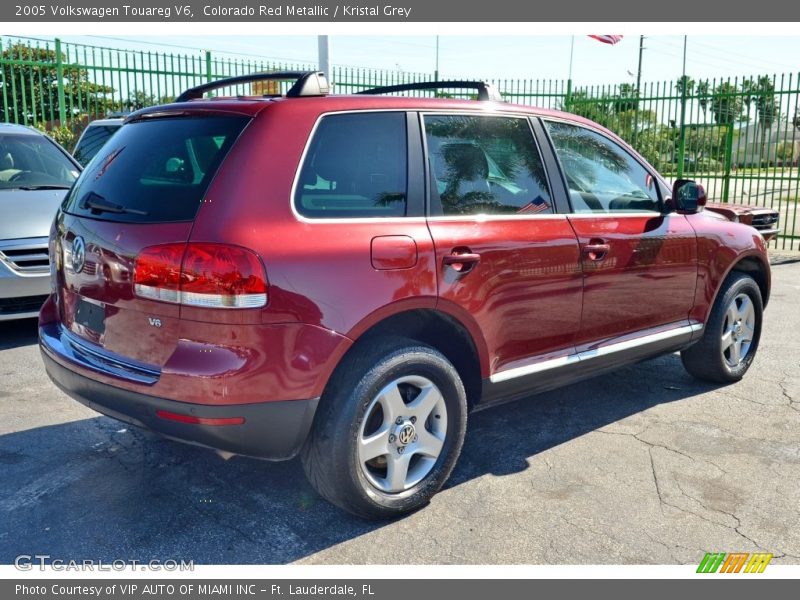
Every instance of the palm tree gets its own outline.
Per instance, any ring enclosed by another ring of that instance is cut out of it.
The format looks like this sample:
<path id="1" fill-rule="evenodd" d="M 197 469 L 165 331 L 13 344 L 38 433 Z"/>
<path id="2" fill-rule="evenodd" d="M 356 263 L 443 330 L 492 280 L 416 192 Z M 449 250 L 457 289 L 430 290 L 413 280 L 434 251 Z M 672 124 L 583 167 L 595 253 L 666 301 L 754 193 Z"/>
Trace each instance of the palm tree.
<path id="1" fill-rule="evenodd" d="M 774 81 L 767 76 L 761 76 L 755 81 L 746 79 L 742 84 L 742 90 L 745 94 L 744 102 L 748 104 L 755 103 L 757 118 L 757 129 L 761 131 L 761 137 L 759 153 L 759 165 L 762 164 L 767 142 L 767 133 L 779 116 L 779 106 L 775 96 Z"/>

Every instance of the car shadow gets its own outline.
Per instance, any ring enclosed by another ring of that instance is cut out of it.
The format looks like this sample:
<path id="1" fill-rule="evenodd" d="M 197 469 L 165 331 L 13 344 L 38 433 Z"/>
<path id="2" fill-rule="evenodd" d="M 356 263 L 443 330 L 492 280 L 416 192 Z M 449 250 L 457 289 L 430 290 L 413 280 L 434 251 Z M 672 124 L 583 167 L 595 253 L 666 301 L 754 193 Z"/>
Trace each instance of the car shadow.
<path id="1" fill-rule="evenodd" d="M 27 319 L 0 322 L 0 350 L 6 350 L 29 345 L 37 343 L 38 337 L 38 321 L 36 317 Z"/>
<path id="2" fill-rule="evenodd" d="M 18 554 L 48 554 L 54 559 L 137 560 L 162 559 L 193 560 L 198 564 L 270 564 L 291 562 L 385 526 L 386 522 L 366 522 L 342 512 L 321 499 L 307 483 L 298 459 L 278 464 L 237 457 L 226 462 L 209 450 L 172 442 L 101 416 L 84 420 L 0 435 L 0 469 L 4 476 L 0 496 L 0 563 L 11 563 Z M 713 389 L 688 377 L 676 355 L 668 355 L 549 393 L 472 414 L 462 456 L 447 486 L 452 488 L 487 474 L 500 476 L 526 469 L 544 451 L 659 404 L 681 400 Z"/>

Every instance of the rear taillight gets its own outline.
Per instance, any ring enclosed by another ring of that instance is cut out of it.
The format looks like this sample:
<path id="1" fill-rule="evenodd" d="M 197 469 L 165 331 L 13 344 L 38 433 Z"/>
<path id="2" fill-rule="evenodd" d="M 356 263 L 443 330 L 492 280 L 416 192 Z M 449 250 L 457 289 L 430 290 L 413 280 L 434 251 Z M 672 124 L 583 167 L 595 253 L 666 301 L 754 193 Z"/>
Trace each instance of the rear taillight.
<path id="1" fill-rule="evenodd" d="M 186 244 L 165 244 L 144 248 L 137 258 L 134 271 L 134 292 L 138 297 L 192 306 L 215 308 L 256 308 L 265 306 L 267 302 L 267 279 L 263 264 L 255 253 L 242 247 L 211 243 L 190 243 Z"/>

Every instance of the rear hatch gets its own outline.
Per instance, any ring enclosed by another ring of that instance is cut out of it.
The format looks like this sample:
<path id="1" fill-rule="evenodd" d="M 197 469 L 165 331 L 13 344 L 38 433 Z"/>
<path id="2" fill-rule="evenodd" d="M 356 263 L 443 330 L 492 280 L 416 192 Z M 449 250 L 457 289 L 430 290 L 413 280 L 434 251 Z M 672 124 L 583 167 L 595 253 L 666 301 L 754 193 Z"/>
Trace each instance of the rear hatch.
<path id="1" fill-rule="evenodd" d="M 65 200 L 53 234 L 57 303 L 62 326 L 74 336 L 116 356 L 160 368 L 172 354 L 178 341 L 180 307 L 178 281 L 193 222 L 212 181 L 233 144 L 251 119 L 246 116 L 214 113 L 205 114 L 159 113 L 156 117 L 142 118 L 124 125 L 93 158 Z M 173 284 L 160 286 L 162 279 Z"/>

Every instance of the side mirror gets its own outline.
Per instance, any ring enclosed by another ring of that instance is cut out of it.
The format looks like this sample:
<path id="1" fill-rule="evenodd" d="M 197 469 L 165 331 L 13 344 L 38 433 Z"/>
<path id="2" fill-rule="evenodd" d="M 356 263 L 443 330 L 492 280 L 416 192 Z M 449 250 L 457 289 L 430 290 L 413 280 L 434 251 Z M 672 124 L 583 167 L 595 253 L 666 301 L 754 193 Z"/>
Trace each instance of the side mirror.
<path id="1" fill-rule="evenodd" d="M 672 193 L 672 204 L 677 211 L 683 213 L 691 214 L 699 212 L 706 203 L 707 199 L 706 193 L 703 186 L 692 180 L 683 179 L 679 179 L 674 182 Z"/>

